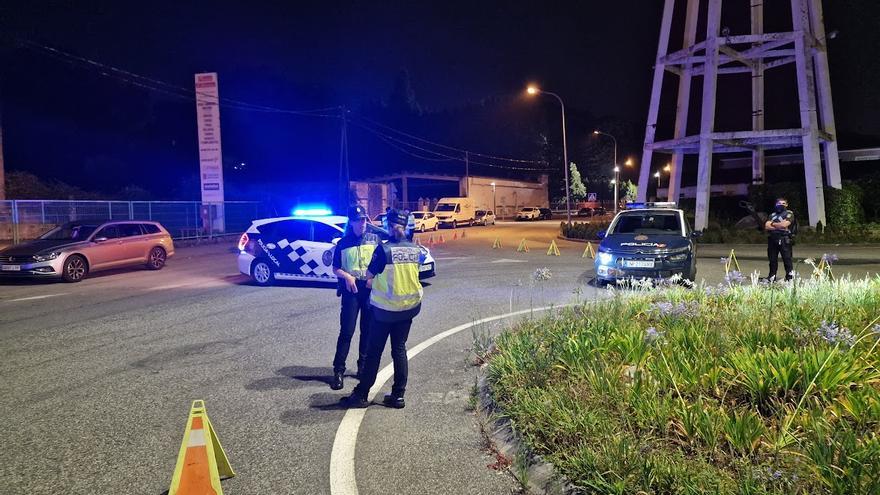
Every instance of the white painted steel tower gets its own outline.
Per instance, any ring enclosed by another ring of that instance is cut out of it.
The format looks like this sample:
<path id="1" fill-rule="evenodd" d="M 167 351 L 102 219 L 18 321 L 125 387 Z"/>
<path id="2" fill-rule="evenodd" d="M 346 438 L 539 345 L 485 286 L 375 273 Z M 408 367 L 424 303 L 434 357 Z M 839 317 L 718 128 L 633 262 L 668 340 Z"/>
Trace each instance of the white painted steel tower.
<path id="1" fill-rule="evenodd" d="M 750 151 L 752 155 L 752 175 L 754 183 L 764 183 L 764 150 L 801 147 L 803 152 L 809 225 L 826 224 L 821 152 L 824 154 L 825 177 L 829 186 L 840 189 L 841 182 L 821 0 L 791 0 L 792 32 L 764 33 L 764 0 L 736 1 L 734 7 L 751 9 L 751 34 L 734 34 L 721 27 L 722 0 L 665 0 L 640 172 L 638 201 L 646 201 L 654 152 L 672 154 L 668 195 L 669 201 L 677 201 L 681 187 L 681 172 L 684 154 L 698 154 L 698 172 L 695 229 L 707 227 L 713 153 Z M 792 129 L 764 129 L 764 73 L 790 64 L 795 64 L 801 127 Z M 743 73 L 752 74 L 752 129 L 732 132 L 715 132 L 716 97 L 719 76 Z M 666 71 L 678 76 L 678 92 L 673 139 L 655 141 L 661 94 Z M 687 126 L 692 79 L 703 76 L 702 98 L 699 134 L 687 135 Z M 686 8 L 682 49 L 670 54 L 668 50 L 674 10 L 678 4 Z M 701 12 L 707 16 L 706 37 L 697 42 L 697 27 Z"/>

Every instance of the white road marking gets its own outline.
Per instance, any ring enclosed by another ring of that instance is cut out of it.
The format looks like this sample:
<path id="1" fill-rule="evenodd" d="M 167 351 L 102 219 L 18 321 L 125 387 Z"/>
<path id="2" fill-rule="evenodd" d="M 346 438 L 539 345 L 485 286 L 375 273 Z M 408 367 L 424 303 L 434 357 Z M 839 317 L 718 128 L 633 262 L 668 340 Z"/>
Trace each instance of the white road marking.
<path id="1" fill-rule="evenodd" d="M 330 489 L 331 495 L 359 495 L 355 474 L 355 455 L 357 438 L 360 426 L 367 410 L 367 408 L 347 410 L 337 430 L 330 457 Z M 557 308 L 565 306 L 561 305 L 522 310 L 486 318 L 469 323 L 460 325 L 429 338 L 408 351 L 406 359 L 410 360 L 432 345 L 448 337 L 478 325 L 515 316 Z M 393 376 L 393 364 L 389 364 L 378 373 L 375 384 L 369 391 L 368 400 L 372 401 L 377 393 L 382 389 L 386 381 Z"/>
<path id="2" fill-rule="evenodd" d="M 507 259 L 500 259 L 490 262 L 493 263 L 525 263 L 529 261 L 527 260 Z"/>
<path id="3" fill-rule="evenodd" d="M 16 302 L 37 300 L 65 295 L 68 293 L 60 293 L 58 294 L 52 294 L 36 296 L 27 297 L 9 300 L 5 302 Z"/>

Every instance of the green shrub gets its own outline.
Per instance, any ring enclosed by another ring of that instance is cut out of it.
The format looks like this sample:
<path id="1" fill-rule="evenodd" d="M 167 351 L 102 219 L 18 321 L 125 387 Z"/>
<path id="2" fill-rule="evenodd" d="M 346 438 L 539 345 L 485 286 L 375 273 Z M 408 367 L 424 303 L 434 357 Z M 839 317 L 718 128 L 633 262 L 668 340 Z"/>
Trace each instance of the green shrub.
<path id="1" fill-rule="evenodd" d="M 499 336 L 487 369 L 495 400 L 532 449 L 549 460 L 584 493 L 841 494 L 880 494 L 880 277 L 861 280 L 803 280 L 791 285 L 754 285 L 665 289 L 624 294 L 616 290 L 608 300 L 568 308 L 540 320 L 525 320 Z"/>
<path id="2" fill-rule="evenodd" d="M 610 223 L 610 220 L 595 220 L 597 221 L 579 222 L 573 222 L 570 226 L 565 222 L 560 223 L 560 230 L 563 237 L 575 239 L 594 240 L 598 240 L 597 233 L 607 229 Z"/>
<path id="3" fill-rule="evenodd" d="M 828 227 L 833 228 L 840 228 L 860 225 L 864 223 L 865 219 L 865 211 L 862 203 L 864 194 L 862 190 L 858 185 L 851 183 L 844 183 L 842 189 L 825 188 L 826 218 Z"/>

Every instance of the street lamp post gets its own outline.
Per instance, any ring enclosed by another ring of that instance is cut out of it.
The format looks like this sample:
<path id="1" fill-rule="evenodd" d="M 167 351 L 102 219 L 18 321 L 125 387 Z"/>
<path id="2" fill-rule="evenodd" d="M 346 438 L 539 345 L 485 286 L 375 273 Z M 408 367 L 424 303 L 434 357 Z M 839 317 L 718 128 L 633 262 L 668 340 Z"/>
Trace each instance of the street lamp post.
<path id="1" fill-rule="evenodd" d="M 491 181 L 490 185 L 492 186 L 493 194 L 493 214 L 497 215 L 496 191 L 496 183 Z"/>
<path id="2" fill-rule="evenodd" d="M 612 181 L 614 185 L 614 194 L 615 214 L 616 214 L 619 201 L 619 176 L 620 168 L 617 166 L 614 167 L 615 179 Z"/>
<path id="3" fill-rule="evenodd" d="M 594 130 L 593 133 L 595 135 L 601 135 L 609 137 L 613 140 L 614 148 L 614 161 L 615 181 L 616 185 L 619 181 L 619 167 L 617 161 L 617 142 L 616 138 L 612 135 L 598 130 Z M 614 213 L 616 214 L 618 211 L 618 195 L 617 184 L 615 187 L 615 196 Z"/>
<path id="4" fill-rule="evenodd" d="M 661 176 L 660 171 L 657 171 L 654 175 L 657 179 L 657 188 L 658 190 L 657 193 L 659 199 L 659 190 L 661 186 Z"/>
<path id="5" fill-rule="evenodd" d="M 562 119 L 562 127 L 564 171 L 565 182 L 566 208 L 567 224 L 571 225 L 570 185 L 569 182 L 569 164 L 567 156 L 566 124 L 565 121 L 565 110 L 563 101 L 560 96 L 554 93 L 542 90 L 534 86 L 529 86 L 526 92 L 530 95 L 544 94 L 552 96 L 556 98 L 560 104 Z"/>

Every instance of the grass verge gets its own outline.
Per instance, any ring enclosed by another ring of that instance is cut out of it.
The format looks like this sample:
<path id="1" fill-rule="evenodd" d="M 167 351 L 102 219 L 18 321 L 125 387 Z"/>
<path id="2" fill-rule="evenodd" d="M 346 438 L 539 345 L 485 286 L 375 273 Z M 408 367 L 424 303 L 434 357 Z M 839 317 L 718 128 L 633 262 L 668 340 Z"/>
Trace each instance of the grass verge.
<path id="1" fill-rule="evenodd" d="M 742 285 L 618 293 L 607 301 L 565 309 L 547 318 L 523 321 L 497 337 L 487 370 L 494 401 L 530 447 L 585 493 L 789 494 L 793 493 L 880 494 L 880 278 L 858 280 L 800 280 L 794 284 L 763 285 L 756 280 Z"/>

